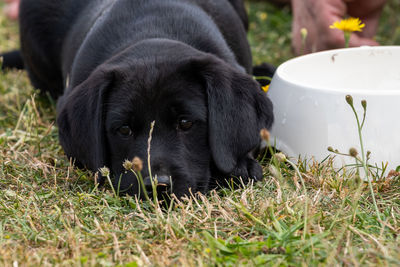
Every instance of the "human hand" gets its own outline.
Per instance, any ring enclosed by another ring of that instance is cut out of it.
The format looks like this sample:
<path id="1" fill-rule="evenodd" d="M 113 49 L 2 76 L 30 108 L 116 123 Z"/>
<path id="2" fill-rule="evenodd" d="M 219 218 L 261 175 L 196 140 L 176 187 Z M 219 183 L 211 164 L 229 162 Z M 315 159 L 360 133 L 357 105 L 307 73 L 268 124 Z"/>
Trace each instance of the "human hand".
<path id="1" fill-rule="evenodd" d="M 7 3 L 4 8 L 4 11 L 8 18 L 15 20 L 18 19 L 19 8 L 20 0 L 5 0 L 6 4 Z"/>
<path id="2" fill-rule="evenodd" d="M 380 15 L 386 0 L 292 0 L 293 19 L 292 30 L 292 47 L 296 55 L 330 49 L 344 47 L 344 35 L 340 30 L 328 28 L 334 22 L 342 19 L 347 15 L 354 17 L 360 18 L 366 25 L 362 32 L 358 32 L 351 35 L 350 41 L 349 45 L 354 47 L 364 45 L 378 45 L 378 43 L 372 39 L 376 33 L 378 27 Z M 308 33 L 304 45 L 300 31 L 302 28 L 306 28 Z"/>

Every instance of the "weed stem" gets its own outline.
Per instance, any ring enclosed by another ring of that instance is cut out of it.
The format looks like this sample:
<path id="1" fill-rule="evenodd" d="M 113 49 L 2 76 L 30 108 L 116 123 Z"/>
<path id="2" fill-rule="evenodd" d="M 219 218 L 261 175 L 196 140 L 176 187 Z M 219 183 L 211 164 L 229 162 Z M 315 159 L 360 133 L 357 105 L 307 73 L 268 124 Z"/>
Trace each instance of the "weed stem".
<path id="1" fill-rule="evenodd" d="M 356 119 L 357 123 L 359 139 L 361 151 L 362 161 L 362 166 L 363 166 L 366 177 L 369 187 L 370 191 L 377 217 L 381 225 L 381 222 L 380 213 L 376 202 L 375 195 L 373 190 L 372 183 L 369 176 L 369 172 L 366 160 L 363 142 L 362 135 L 362 129 L 364 125 L 366 114 L 366 108 L 364 108 L 363 120 L 361 124 L 357 113 L 355 109 L 353 104 L 351 102 L 350 107 L 351 107 Z"/>

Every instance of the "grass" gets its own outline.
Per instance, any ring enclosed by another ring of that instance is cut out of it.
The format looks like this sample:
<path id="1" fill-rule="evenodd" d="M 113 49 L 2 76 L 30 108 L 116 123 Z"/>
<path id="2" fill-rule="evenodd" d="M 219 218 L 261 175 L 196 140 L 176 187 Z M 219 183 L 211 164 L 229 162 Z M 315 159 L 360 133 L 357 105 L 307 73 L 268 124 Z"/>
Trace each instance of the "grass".
<path id="1" fill-rule="evenodd" d="M 166 212 L 148 202 L 140 203 L 130 197 L 115 197 L 110 187 L 97 188 L 94 184 L 94 174 L 71 167 L 58 143 L 57 130 L 54 125 L 55 107 L 48 99 L 32 89 L 24 72 L 11 71 L 0 75 L 0 266 L 72 265 L 77 266 L 169 266 L 173 265 L 196 266 L 256 266 L 357 265 L 389 266 L 400 265 L 400 178 L 398 173 L 383 177 L 372 184 L 382 221 L 378 220 L 367 184 L 361 183 L 350 169 L 338 174 L 332 167 L 332 158 L 317 163 L 311 159 L 295 162 L 300 174 L 286 162 L 263 159 L 265 180 L 239 189 L 224 189 L 177 202 L 175 207 Z M 261 2 L 250 2 L 248 6 L 252 23 L 249 37 L 256 63 L 266 61 L 278 64 L 291 57 L 290 42 L 290 12 L 287 8 L 279 9 Z M 400 44 L 400 2 L 392 0 L 387 7 L 377 39 L 384 44 Z M 0 15 L 0 50 L 6 50 L 17 46 L 17 27 Z M 304 180 L 305 190 L 300 179 Z"/>

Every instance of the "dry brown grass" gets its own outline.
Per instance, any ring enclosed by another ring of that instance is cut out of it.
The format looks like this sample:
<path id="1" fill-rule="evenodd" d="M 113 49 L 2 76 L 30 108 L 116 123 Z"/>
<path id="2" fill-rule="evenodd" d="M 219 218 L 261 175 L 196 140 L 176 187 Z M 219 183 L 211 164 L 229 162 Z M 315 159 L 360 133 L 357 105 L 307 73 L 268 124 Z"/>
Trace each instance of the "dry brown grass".
<path id="1" fill-rule="evenodd" d="M 100 266 L 166 266 L 181 265 L 185 266 L 246 265 L 300 266 L 309 265 L 364 265 L 387 266 L 400 265 L 400 177 L 395 173 L 372 184 L 382 220 L 378 222 L 368 189 L 350 170 L 341 173 L 335 172 L 330 160 L 320 163 L 309 160 L 296 162 L 306 186 L 306 192 L 302 186 L 300 177 L 290 165 L 283 163 L 273 165 L 269 159 L 264 162 L 265 180 L 239 189 L 224 189 L 175 202 L 174 207 L 166 211 L 148 201 L 140 203 L 131 197 L 116 197 L 109 187 L 97 188 L 94 183 L 94 174 L 71 167 L 58 143 L 57 130 L 54 124 L 55 117 L 54 104 L 44 96 L 40 96 L 31 88 L 24 72 L 0 73 L 0 265 L 7 266 L 70 265 Z M 276 10 L 263 3 L 251 3 L 252 30 L 250 37 L 257 60 L 278 63 L 291 56 L 288 45 L 290 16 L 287 10 Z M 0 50 L 7 50 L 17 45 L 16 24 L 11 24 L 0 15 Z M 380 40 L 398 42 L 399 24 L 394 28 L 381 30 Z M 394 25 L 400 7 L 396 5 L 385 12 L 389 14 L 383 23 Z M 270 15 L 266 22 L 260 21 L 259 12 L 266 12 Z M 391 5 L 400 3 L 394 0 Z"/>

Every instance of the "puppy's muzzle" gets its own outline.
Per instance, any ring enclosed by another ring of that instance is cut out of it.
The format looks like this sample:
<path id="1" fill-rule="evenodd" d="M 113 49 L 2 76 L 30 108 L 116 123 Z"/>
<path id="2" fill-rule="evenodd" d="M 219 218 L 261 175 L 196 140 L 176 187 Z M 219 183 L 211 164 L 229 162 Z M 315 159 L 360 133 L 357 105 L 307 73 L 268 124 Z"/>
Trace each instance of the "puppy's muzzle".
<path id="1" fill-rule="evenodd" d="M 153 192 L 153 186 L 154 186 L 158 195 L 162 195 L 171 193 L 172 188 L 172 184 L 171 177 L 169 176 L 164 175 L 162 176 L 156 176 L 152 179 L 150 176 L 146 177 L 143 181 L 145 188 L 150 196 L 152 196 Z"/>

